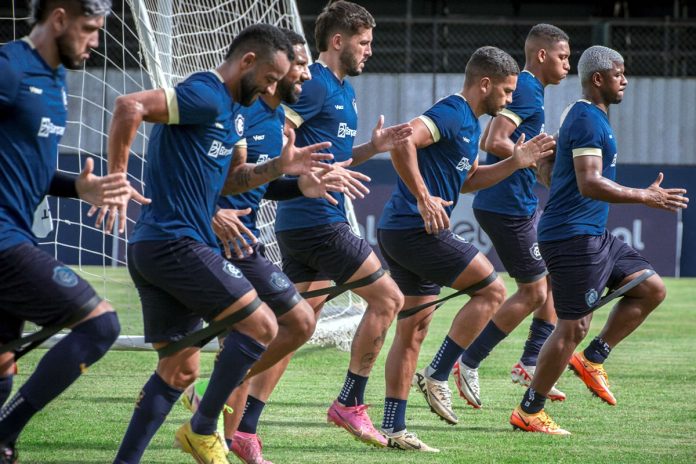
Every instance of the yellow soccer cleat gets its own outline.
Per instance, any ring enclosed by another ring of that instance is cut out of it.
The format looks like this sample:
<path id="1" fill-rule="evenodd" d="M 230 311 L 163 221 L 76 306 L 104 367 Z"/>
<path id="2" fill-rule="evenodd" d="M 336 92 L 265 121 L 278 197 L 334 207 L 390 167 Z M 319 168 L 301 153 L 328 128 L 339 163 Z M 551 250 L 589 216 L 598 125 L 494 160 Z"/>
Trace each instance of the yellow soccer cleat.
<path id="1" fill-rule="evenodd" d="M 186 422 L 177 431 L 175 435 L 175 446 L 179 448 L 184 452 L 190 454 L 198 464 L 229 464 L 227 457 L 228 449 L 222 436 L 217 432 L 211 435 L 200 435 L 193 432 L 191 428 L 190 422 Z"/>
<path id="2" fill-rule="evenodd" d="M 551 417 L 543 410 L 534 414 L 526 414 L 518 405 L 512 413 L 510 420 L 510 424 L 516 429 L 528 432 L 539 432 L 554 435 L 570 435 L 570 432 L 559 427 Z"/>
<path id="3" fill-rule="evenodd" d="M 602 364 L 596 364 L 587 360 L 582 352 L 572 354 L 572 356 L 569 362 L 569 369 L 573 371 L 585 384 L 592 393 L 610 405 L 616 405 L 617 401 L 609 388 L 610 386 L 606 372 Z"/>

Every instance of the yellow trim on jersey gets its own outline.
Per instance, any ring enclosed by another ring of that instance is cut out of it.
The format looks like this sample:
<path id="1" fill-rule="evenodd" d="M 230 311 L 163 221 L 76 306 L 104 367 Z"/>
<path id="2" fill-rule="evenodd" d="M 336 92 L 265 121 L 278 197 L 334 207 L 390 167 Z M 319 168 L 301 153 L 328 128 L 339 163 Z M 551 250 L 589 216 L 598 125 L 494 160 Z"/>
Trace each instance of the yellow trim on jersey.
<path id="1" fill-rule="evenodd" d="M 417 116 L 426 126 L 430 132 L 432 136 L 434 142 L 436 143 L 440 140 L 441 136 L 440 132 L 438 128 L 432 119 L 424 115 Z"/>
<path id="2" fill-rule="evenodd" d="M 25 36 L 21 38 L 21 40 L 28 44 L 31 48 L 32 49 L 36 49 L 35 45 L 29 37 L 30 36 Z"/>
<path id="3" fill-rule="evenodd" d="M 234 147 L 241 148 L 245 148 L 247 147 L 247 143 L 246 138 L 242 138 L 236 143 L 235 143 Z"/>
<path id="4" fill-rule="evenodd" d="M 212 72 L 218 78 L 221 83 L 223 83 L 225 82 L 224 79 L 220 73 L 216 70 L 211 70 L 211 74 Z"/>
<path id="5" fill-rule="evenodd" d="M 168 111 L 168 124 L 179 124 L 180 118 L 177 98 L 176 94 L 176 90 L 173 88 L 163 88 L 165 94 Z"/>
<path id="6" fill-rule="evenodd" d="M 515 113 L 507 108 L 503 108 L 498 114 L 507 118 L 512 121 L 515 125 L 515 126 L 519 127 L 523 120 L 520 116 Z"/>
<path id="7" fill-rule="evenodd" d="M 602 157 L 602 151 L 600 148 L 590 147 L 584 148 L 577 148 L 572 150 L 573 158 L 583 156 L 597 156 Z"/>
<path id="8" fill-rule="evenodd" d="M 281 104 L 282 108 L 283 108 L 285 113 L 285 117 L 293 123 L 296 127 L 300 127 L 304 122 L 304 119 L 296 112 L 294 110 L 283 104 Z"/>

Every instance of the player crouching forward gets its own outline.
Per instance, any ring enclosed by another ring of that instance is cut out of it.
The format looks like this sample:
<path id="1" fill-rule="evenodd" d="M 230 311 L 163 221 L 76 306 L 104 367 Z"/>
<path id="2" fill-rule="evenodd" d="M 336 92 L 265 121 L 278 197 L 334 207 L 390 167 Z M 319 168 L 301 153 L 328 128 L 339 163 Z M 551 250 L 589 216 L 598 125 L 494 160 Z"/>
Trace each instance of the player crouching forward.
<path id="1" fill-rule="evenodd" d="M 548 393 L 568 364 L 585 383 L 590 390 L 610 405 L 616 405 L 603 364 L 612 349 L 638 327 L 666 296 L 665 286 L 648 262 L 632 248 L 605 230 L 610 203 L 641 203 L 654 208 L 676 211 L 687 206 L 686 190 L 679 188 L 661 189 L 662 174 L 646 189 L 628 188 L 615 183 L 617 152 L 616 142 L 607 115 L 608 106 L 621 103 L 627 82 L 624 73 L 624 60 L 618 52 L 602 46 L 595 46 L 586 50 L 579 60 L 578 67 L 584 98 L 573 104 L 561 125 L 549 199 L 538 227 L 540 250 L 550 272 L 558 325 L 541 350 L 535 375 L 519 406 L 511 413 L 510 422 L 514 427 L 525 431 L 561 435 L 570 434 L 552 420 L 543 409 Z M 599 297 L 605 288 L 618 289 L 639 278 L 641 282 L 627 291 L 614 307 L 600 333 L 581 354 L 573 352 L 587 334 L 594 310 L 599 307 Z"/>
<path id="2" fill-rule="evenodd" d="M 449 423 L 456 424 L 458 419 L 452 410 L 451 395 L 447 380 L 455 361 L 478 334 L 505 298 L 505 289 L 489 261 L 472 245 L 448 230 L 449 217 L 460 193 L 485 188 L 551 154 L 554 143 L 552 137 L 542 133 L 526 143 L 520 138 L 511 157 L 491 166 L 479 166 L 477 157 L 480 132 L 478 117 L 484 114 L 495 115 L 509 103 L 516 85 L 519 68 L 510 55 L 494 47 L 482 47 L 474 53 L 467 64 L 463 90 L 439 101 L 421 116 L 411 121 L 414 132 L 406 145 L 392 150 L 392 161 L 400 177 L 391 198 L 386 205 L 378 226 L 379 244 L 394 279 L 405 296 L 404 308 L 408 308 L 434 301 L 443 285 L 466 292 L 471 298 L 455 317 L 448 335 L 431 365 L 416 374 L 417 383 L 433 411 Z M 382 430 L 387 436 L 391 447 L 407 450 L 436 451 L 406 430 L 405 416 L 407 399 L 422 342 L 426 335 L 434 310 L 432 306 L 405 317 L 400 315 L 395 336 L 385 367 L 387 385 Z"/>

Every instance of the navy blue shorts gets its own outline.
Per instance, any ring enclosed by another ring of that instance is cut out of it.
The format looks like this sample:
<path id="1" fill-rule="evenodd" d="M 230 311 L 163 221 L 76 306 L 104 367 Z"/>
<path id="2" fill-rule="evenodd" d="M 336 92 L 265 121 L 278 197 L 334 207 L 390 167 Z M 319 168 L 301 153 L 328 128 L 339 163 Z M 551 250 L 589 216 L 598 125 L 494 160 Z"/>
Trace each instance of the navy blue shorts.
<path id="1" fill-rule="evenodd" d="M 605 230 L 604 234 L 599 236 L 581 235 L 565 240 L 541 242 L 540 249 L 550 272 L 553 297 L 558 319 L 577 320 L 594 311 L 593 306 L 602 295 L 605 288 L 613 290 L 628 276 L 642 270 L 652 269 L 650 263 L 632 248 Z"/>
<path id="2" fill-rule="evenodd" d="M 277 317 L 282 316 L 298 304 L 302 299 L 289 278 L 281 271 L 279 267 L 265 257 L 265 245 L 259 242 L 251 246 L 255 252 L 243 258 L 232 257 L 228 260 L 241 270 L 244 275 L 257 292 L 261 300 L 271 308 Z"/>
<path id="3" fill-rule="evenodd" d="M 476 220 L 490 238 L 500 259 L 509 275 L 519 283 L 529 283 L 537 281 L 549 274 L 541 255 L 537 241 L 537 225 L 539 217 L 538 210 L 532 217 L 520 217 L 503 215 L 478 209 L 473 209 Z"/>
<path id="4" fill-rule="evenodd" d="M 338 284 L 343 284 L 354 274 L 372 253 L 372 248 L 365 240 L 354 234 L 348 223 L 338 222 L 309 228 L 281 231 L 276 234 L 282 257 L 283 271 L 294 283 L 310 282 L 326 280 L 332 280 Z"/>
<path id="5" fill-rule="evenodd" d="M 30 321 L 40 326 L 48 326 L 62 324 L 70 320 L 77 311 L 91 311 L 102 301 L 88 283 L 64 264 L 30 243 L 23 243 L 0 252 L 0 327 L 0 343 L 6 343 L 21 336 L 24 322 Z"/>
<path id="6" fill-rule="evenodd" d="M 396 230 L 378 229 L 378 242 L 383 256 L 388 264 L 391 276 L 403 294 L 409 296 L 432 295 L 438 295 L 442 286 L 450 286 L 471 262 L 479 252 L 477 248 L 458 235 L 454 234 L 448 229 L 436 234 L 428 234 L 423 227 L 416 229 Z"/>
<path id="7" fill-rule="evenodd" d="M 203 320 L 210 321 L 253 288 L 240 269 L 229 262 L 216 250 L 191 238 L 186 237 L 175 240 L 149 241 L 136 242 L 128 246 L 128 268 L 140 296 L 143 314 L 145 340 L 150 343 L 176 341 L 201 327 Z"/>

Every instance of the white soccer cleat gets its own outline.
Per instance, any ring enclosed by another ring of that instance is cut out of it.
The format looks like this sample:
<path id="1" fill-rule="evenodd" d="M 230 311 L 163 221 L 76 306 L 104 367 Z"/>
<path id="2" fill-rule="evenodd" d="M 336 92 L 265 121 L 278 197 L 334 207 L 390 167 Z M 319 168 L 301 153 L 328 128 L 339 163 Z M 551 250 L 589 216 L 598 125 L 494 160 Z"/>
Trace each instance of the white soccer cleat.
<path id="1" fill-rule="evenodd" d="M 415 433 L 409 432 L 405 429 L 395 433 L 388 433 L 383 430 L 381 431 L 386 437 L 388 442 L 387 446 L 390 448 L 407 451 L 430 452 L 439 454 L 440 450 L 429 446 L 420 440 Z"/>
<path id="2" fill-rule="evenodd" d="M 477 409 L 481 408 L 482 404 L 480 397 L 480 390 L 478 374 L 478 369 L 471 369 L 458 358 L 453 369 L 453 373 L 455 378 L 455 382 L 458 388 L 459 394 L 466 402 L 474 408 Z"/>
<path id="3" fill-rule="evenodd" d="M 511 371 L 511 378 L 513 383 L 517 383 L 525 387 L 529 387 L 535 372 L 536 366 L 527 366 L 521 361 L 520 361 L 514 365 Z M 566 398 L 566 394 L 558 389 L 555 383 L 546 397 L 552 401 L 564 401 Z"/>
<path id="4" fill-rule="evenodd" d="M 430 407 L 431 411 L 438 415 L 441 419 L 450 424 L 454 425 L 458 423 L 458 418 L 453 410 L 452 403 L 452 394 L 447 381 L 438 381 L 425 376 L 427 367 L 415 373 L 412 381 L 412 385 L 417 387 L 421 391 Z"/>

